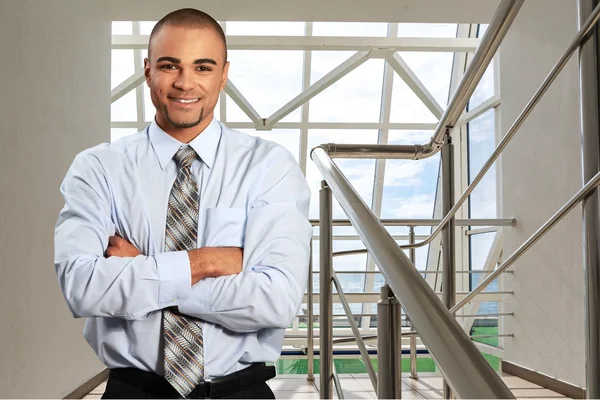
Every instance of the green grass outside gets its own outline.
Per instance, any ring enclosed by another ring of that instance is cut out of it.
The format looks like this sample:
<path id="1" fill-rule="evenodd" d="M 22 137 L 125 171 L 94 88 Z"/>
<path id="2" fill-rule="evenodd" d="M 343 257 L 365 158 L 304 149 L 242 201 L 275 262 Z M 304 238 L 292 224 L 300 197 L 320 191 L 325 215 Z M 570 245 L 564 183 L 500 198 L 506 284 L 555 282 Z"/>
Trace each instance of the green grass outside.
<path id="1" fill-rule="evenodd" d="M 308 359 L 293 359 L 285 358 L 277 360 L 274 364 L 277 369 L 277 374 L 308 374 Z M 334 359 L 336 370 L 339 374 L 362 373 L 366 373 L 367 369 L 360 357 L 355 358 L 342 358 Z M 431 357 L 417 357 L 417 372 L 433 372 L 437 371 L 437 366 Z M 498 327 L 474 327 L 472 330 L 472 335 L 498 335 Z M 500 358 L 483 353 L 484 357 L 496 372 L 500 370 Z M 474 341 L 498 347 L 498 337 L 490 338 L 475 338 Z M 402 372 L 410 372 L 410 360 L 406 357 L 402 357 Z M 318 375 L 320 368 L 319 359 L 314 359 L 314 373 Z M 378 370 L 378 364 L 376 356 L 371 358 L 376 373 Z M 300 327 L 306 327 L 306 324 L 300 324 Z M 315 323 L 315 328 L 319 325 Z"/>
<path id="2" fill-rule="evenodd" d="M 308 359 L 291 359 L 285 358 L 279 360 L 274 363 L 278 374 L 308 374 Z M 339 358 L 334 360 L 336 370 L 339 374 L 366 373 L 367 369 L 361 358 Z M 432 358 L 428 357 L 417 357 L 417 372 L 434 372 L 438 370 L 436 365 Z M 496 357 L 485 354 L 483 354 L 486 359 L 494 369 L 498 371 L 500 367 L 500 359 Z M 410 372 L 410 359 L 406 357 L 402 357 L 402 372 Z M 320 359 L 314 359 L 314 374 L 320 374 Z M 377 373 L 378 369 L 377 358 L 371 357 L 374 369 Z"/>

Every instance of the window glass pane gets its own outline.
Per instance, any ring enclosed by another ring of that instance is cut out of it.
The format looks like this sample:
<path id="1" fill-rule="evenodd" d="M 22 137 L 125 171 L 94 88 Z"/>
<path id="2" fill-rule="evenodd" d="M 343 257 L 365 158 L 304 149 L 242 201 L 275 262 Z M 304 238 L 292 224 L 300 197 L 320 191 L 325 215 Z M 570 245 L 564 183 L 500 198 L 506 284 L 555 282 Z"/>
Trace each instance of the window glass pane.
<path id="1" fill-rule="evenodd" d="M 111 104 L 111 121 L 120 122 L 132 122 L 137 121 L 137 117 L 136 96 L 135 90 L 132 90 L 124 96 L 115 102 Z"/>
<path id="2" fill-rule="evenodd" d="M 303 36 L 305 29 L 305 22 L 287 22 L 259 21 L 227 21 L 226 26 L 227 35 L 254 36 Z"/>
<path id="3" fill-rule="evenodd" d="M 474 108 L 486 100 L 493 96 L 495 92 L 494 81 L 494 60 L 492 60 L 489 65 L 484 74 L 481 80 L 475 90 L 469 102 L 469 110 Z"/>
<path id="4" fill-rule="evenodd" d="M 338 36 L 361 37 L 382 37 L 387 36 L 387 23 L 355 22 L 313 22 L 313 36 Z"/>
<path id="5" fill-rule="evenodd" d="M 153 28 L 156 25 L 157 21 L 140 21 L 140 34 L 143 35 L 150 35 Z"/>
<path id="6" fill-rule="evenodd" d="M 226 108 L 227 122 L 253 122 L 236 103 L 226 94 Z"/>
<path id="7" fill-rule="evenodd" d="M 372 199 L 374 174 L 375 170 L 375 160 L 371 159 L 335 159 L 336 163 L 349 181 L 368 205 L 371 205 Z M 356 143 L 373 144 L 377 143 L 377 130 L 308 130 L 308 152 L 317 145 L 324 143 Z M 319 219 L 319 191 L 321 186 L 322 176 L 308 155 L 307 172 L 307 179 L 312 193 L 310 211 L 310 218 Z M 333 218 L 347 219 L 347 217 L 334 197 L 333 202 Z"/>
<path id="8" fill-rule="evenodd" d="M 390 122 L 401 123 L 437 123 L 438 120 L 409 87 L 398 75 L 394 75 L 391 103 L 390 118 Z"/>
<path id="9" fill-rule="evenodd" d="M 262 118 L 267 118 L 282 107 L 302 91 L 303 51 L 255 51 L 237 50 L 230 52 L 230 62 L 229 77 L 232 82 Z M 283 119 L 282 122 L 299 122 L 301 118 L 301 110 L 298 108 Z M 230 113 L 228 109 L 227 120 L 231 122 L 240 122 L 236 117 L 236 113 Z"/>
<path id="10" fill-rule="evenodd" d="M 398 37 L 456 37 L 457 29 L 457 24 L 429 23 L 398 23 Z"/>
<path id="11" fill-rule="evenodd" d="M 434 156 L 423 160 L 387 160 L 384 181 L 381 218 L 387 219 L 418 218 L 432 218 L 439 168 L 439 153 Z M 433 131 L 389 131 L 388 144 L 401 144 L 424 143 L 431 137 Z"/>
<path id="12" fill-rule="evenodd" d="M 477 175 L 495 148 L 495 112 L 493 108 L 472 121 L 468 124 L 469 170 L 469 183 Z M 496 166 L 494 164 L 470 196 L 470 218 L 496 218 L 497 214 L 496 209 L 496 199 L 497 195 L 496 180 Z"/>
<path id="13" fill-rule="evenodd" d="M 115 49 L 111 51 L 111 90 L 116 87 L 128 78 L 134 73 L 134 51 L 126 49 Z"/>
<path id="14" fill-rule="evenodd" d="M 479 271 L 483 270 L 496 234 L 493 231 L 492 233 L 478 234 L 470 236 L 471 258 L 471 271 Z M 494 334 L 498 332 L 498 328 L 497 319 L 477 319 L 474 321 L 473 334 Z M 477 314 L 495 314 L 499 312 L 498 302 L 481 302 Z M 472 274 L 470 282 L 471 286 L 469 290 L 473 290 L 484 278 L 486 274 Z M 483 292 L 490 292 L 499 291 L 499 285 L 498 280 L 494 280 Z M 497 345 L 497 339 L 492 337 L 492 344 Z M 488 343 L 491 340 L 487 339 Z"/>
<path id="15" fill-rule="evenodd" d="M 492 59 L 481 80 L 475 90 L 470 100 L 468 109 L 472 109 L 494 95 L 495 91 L 494 76 L 494 67 L 495 59 Z M 481 38 L 487 28 L 487 25 L 480 25 L 478 35 L 479 38 Z"/>
<path id="16" fill-rule="evenodd" d="M 486 31 L 489 26 L 489 24 L 479 24 L 478 33 L 477 37 L 480 38 L 482 38 Z"/>
<path id="17" fill-rule="evenodd" d="M 110 141 L 111 143 L 116 141 L 122 138 L 138 132 L 138 130 L 136 129 L 124 128 L 112 128 L 111 130 Z"/>
<path id="18" fill-rule="evenodd" d="M 453 62 L 454 57 L 454 53 L 444 52 L 402 52 L 399 53 L 424 86 L 429 91 L 440 106 L 445 109 L 448 102 L 450 82 Z M 394 80 L 401 80 L 397 75 Z"/>
<path id="19" fill-rule="evenodd" d="M 132 23 L 131 21 L 112 21 L 112 35 L 131 35 L 133 34 Z"/>
<path id="20" fill-rule="evenodd" d="M 309 120 L 313 122 L 379 122 L 382 90 L 384 59 L 370 59 L 346 75 L 313 98 L 310 103 Z M 313 52 L 312 60 L 311 83 L 315 82 L 343 62 L 348 58 L 348 51 L 341 54 L 337 52 L 326 52 Z"/>
<path id="21" fill-rule="evenodd" d="M 337 271 L 364 271 L 366 267 L 366 254 L 364 255 L 358 255 L 339 257 L 334 258 L 334 269 Z M 343 292 L 354 293 L 364 291 L 364 274 L 339 274 L 338 279 L 342 285 Z M 361 241 L 337 240 L 333 240 L 333 251 L 340 251 L 361 248 L 365 248 Z M 319 240 L 313 240 L 313 271 L 319 271 Z M 313 274 L 313 293 L 319 293 L 320 287 L 319 274 Z M 353 313 L 360 313 L 362 309 L 362 304 L 356 303 L 351 303 L 350 307 Z M 345 314 L 341 303 L 334 303 L 333 308 L 335 314 Z M 318 303 L 314 309 L 315 314 L 319 313 Z"/>
<path id="22" fill-rule="evenodd" d="M 300 130 L 294 129 L 275 129 L 272 131 L 259 131 L 247 129 L 240 129 L 239 131 L 246 133 L 250 135 L 259 137 L 263 139 L 275 142 L 283 146 L 293 155 L 298 163 L 299 158 L 299 146 Z"/>

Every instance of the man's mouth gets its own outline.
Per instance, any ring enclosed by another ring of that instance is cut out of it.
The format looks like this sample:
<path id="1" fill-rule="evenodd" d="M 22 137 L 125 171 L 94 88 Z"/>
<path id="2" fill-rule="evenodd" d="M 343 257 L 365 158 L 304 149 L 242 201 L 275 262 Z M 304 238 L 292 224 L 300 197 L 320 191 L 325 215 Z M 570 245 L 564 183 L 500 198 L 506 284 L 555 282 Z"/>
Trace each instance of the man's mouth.
<path id="1" fill-rule="evenodd" d="M 169 97 L 170 100 L 181 103 L 185 104 L 189 104 L 197 102 L 201 99 L 197 98 L 189 98 L 191 99 L 181 98 Z"/>

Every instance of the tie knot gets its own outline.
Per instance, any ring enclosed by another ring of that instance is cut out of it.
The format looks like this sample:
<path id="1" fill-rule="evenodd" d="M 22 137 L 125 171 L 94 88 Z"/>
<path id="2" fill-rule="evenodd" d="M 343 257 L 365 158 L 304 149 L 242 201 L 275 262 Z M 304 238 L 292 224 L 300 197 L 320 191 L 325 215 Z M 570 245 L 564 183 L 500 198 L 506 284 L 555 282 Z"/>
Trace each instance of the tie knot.
<path id="1" fill-rule="evenodd" d="M 184 145 L 175 153 L 174 159 L 180 168 L 189 167 L 197 156 L 195 150 L 188 145 Z"/>

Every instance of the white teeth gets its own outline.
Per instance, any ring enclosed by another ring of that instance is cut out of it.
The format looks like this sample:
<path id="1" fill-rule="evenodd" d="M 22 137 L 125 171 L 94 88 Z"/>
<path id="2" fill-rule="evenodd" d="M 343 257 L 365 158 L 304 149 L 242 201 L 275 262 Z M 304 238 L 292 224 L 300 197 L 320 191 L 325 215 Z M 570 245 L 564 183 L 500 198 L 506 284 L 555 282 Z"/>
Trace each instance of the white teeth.
<path id="1" fill-rule="evenodd" d="M 189 104 L 190 103 L 194 103 L 200 100 L 198 99 L 192 99 L 188 100 L 184 99 L 179 99 L 173 98 L 171 99 L 177 102 Z"/>

